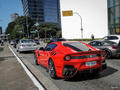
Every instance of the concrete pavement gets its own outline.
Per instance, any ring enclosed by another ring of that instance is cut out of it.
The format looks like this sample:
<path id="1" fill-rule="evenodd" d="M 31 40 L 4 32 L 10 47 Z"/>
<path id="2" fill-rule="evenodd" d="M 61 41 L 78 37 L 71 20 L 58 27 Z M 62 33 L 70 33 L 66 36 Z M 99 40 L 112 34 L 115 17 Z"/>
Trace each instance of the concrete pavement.
<path id="1" fill-rule="evenodd" d="M 28 76 L 22 67 L 18 62 L 15 57 L 10 50 L 7 45 L 6 43 L 4 46 L 0 46 L 0 90 L 38 90 L 38 88 L 34 85 L 32 81 Z"/>

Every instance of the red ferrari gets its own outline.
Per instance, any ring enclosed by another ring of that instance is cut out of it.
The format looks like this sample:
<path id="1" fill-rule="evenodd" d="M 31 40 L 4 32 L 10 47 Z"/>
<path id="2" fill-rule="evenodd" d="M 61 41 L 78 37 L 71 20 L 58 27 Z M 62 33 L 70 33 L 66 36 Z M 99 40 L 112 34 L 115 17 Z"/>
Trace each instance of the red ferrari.
<path id="1" fill-rule="evenodd" d="M 45 48 L 41 47 L 40 49 L 36 50 L 35 51 L 34 58 L 35 56 L 35 64 L 38 65 L 40 64 L 41 65 L 47 68 L 49 72 L 51 78 L 61 77 L 62 78 L 70 78 L 76 75 L 77 72 L 83 72 L 92 73 L 96 75 L 97 74 L 105 69 L 106 69 L 107 66 L 105 60 L 105 52 L 95 48 L 83 42 L 77 41 L 61 41 L 57 42 L 53 42 L 47 45 Z"/>

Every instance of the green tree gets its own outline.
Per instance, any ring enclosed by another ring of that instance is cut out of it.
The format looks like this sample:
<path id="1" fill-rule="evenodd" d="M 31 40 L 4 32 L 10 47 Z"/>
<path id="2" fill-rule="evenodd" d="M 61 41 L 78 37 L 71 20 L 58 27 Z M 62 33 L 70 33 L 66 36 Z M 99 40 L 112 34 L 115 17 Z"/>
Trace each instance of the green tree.
<path id="1" fill-rule="evenodd" d="M 51 23 L 41 23 L 37 28 L 40 34 L 40 37 L 47 38 L 56 37 L 57 30 L 58 32 L 60 30 L 60 28 L 57 24 Z"/>
<path id="2" fill-rule="evenodd" d="M 57 30 L 56 36 L 57 38 L 61 38 L 62 37 L 62 33 L 60 29 L 58 32 Z"/>
<path id="3" fill-rule="evenodd" d="M 6 33 L 9 34 L 9 38 L 11 39 L 18 38 L 22 38 L 28 35 L 30 36 L 30 30 L 33 25 L 34 25 L 34 21 L 29 17 L 25 16 L 21 16 L 17 18 L 14 22 L 10 22 L 8 25 L 7 30 L 6 28 Z"/>
<path id="4" fill-rule="evenodd" d="M 15 21 L 15 22 L 17 25 L 21 25 L 22 29 L 24 34 L 30 35 L 30 30 L 35 23 L 30 17 L 26 16 L 20 16 L 22 17 L 18 17 Z"/>
<path id="5" fill-rule="evenodd" d="M 14 28 L 15 24 L 15 22 L 10 22 L 8 25 L 7 29 L 6 27 L 6 34 L 9 34 L 9 37 L 7 38 L 11 38 L 9 39 L 13 38 L 14 35 L 12 35 L 13 33 Z"/>

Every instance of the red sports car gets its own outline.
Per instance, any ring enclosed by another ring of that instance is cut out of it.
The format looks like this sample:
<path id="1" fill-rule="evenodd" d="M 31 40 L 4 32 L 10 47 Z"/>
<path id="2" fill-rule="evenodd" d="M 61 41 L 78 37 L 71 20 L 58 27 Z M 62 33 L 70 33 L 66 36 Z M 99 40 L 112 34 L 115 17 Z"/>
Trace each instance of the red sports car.
<path id="1" fill-rule="evenodd" d="M 77 41 L 60 41 L 58 42 L 53 42 L 47 45 L 45 48 L 41 47 L 40 49 L 36 50 L 35 51 L 35 55 L 34 53 L 35 59 L 35 64 L 38 65 L 42 65 L 47 68 L 52 79 L 53 78 L 59 77 L 64 78 L 70 78 L 74 76 L 78 72 L 86 72 L 90 73 L 97 74 L 105 69 L 106 69 L 107 66 L 105 60 L 105 52 L 95 48 L 83 42 Z"/>

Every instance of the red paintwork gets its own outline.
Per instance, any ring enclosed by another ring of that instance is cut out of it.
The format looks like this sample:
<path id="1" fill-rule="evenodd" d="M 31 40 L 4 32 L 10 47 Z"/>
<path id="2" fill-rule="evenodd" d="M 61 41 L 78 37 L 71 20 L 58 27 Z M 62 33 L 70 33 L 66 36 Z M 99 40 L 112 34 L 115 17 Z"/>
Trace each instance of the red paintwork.
<path id="1" fill-rule="evenodd" d="M 105 56 L 96 57 L 81 59 L 76 59 L 72 60 L 72 59 L 69 61 L 65 61 L 64 58 L 66 55 L 75 56 L 93 55 L 94 54 L 102 54 L 100 53 L 104 54 L 104 51 L 101 51 L 83 42 L 80 43 L 83 43 L 84 44 L 92 50 L 93 51 L 79 51 L 81 52 L 74 51 L 73 53 L 73 50 L 71 48 L 63 46 L 62 43 L 67 42 L 74 42 L 72 41 L 63 41 L 59 42 L 51 42 L 57 44 L 57 47 L 51 51 L 49 51 L 35 50 L 36 57 L 37 55 L 38 64 L 40 64 L 48 68 L 48 62 L 50 58 L 53 60 L 55 67 L 56 71 L 56 75 L 59 77 L 65 78 L 64 77 L 63 75 L 62 77 L 62 73 L 63 71 L 64 65 L 72 65 L 77 69 L 76 74 L 79 71 L 84 70 L 96 68 L 101 68 L 101 65 L 102 61 L 106 60 L 105 59 Z M 85 62 L 89 62 L 90 61 L 97 61 L 97 64 L 92 66 L 87 66 L 86 67 Z M 79 42 L 80 41 L 73 41 L 75 42 Z M 54 55 L 52 54 L 57 53 Z M 102 72 L 102 69 L 101 70 Z"/>

